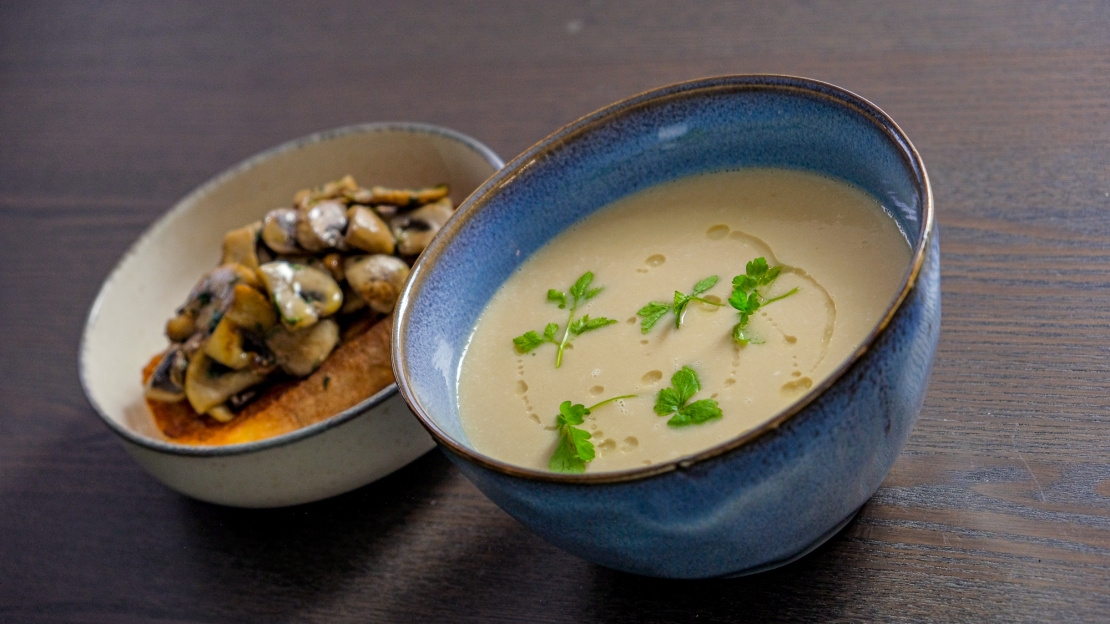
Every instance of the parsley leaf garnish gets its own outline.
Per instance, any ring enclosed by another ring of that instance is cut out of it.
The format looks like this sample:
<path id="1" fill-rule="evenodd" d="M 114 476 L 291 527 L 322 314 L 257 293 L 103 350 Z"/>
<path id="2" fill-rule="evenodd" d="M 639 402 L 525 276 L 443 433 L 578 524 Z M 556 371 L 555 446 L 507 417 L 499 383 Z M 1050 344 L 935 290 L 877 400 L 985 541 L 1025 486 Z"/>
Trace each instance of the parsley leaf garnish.
<path id="1" fill-rule="evenodd" d="M 603 317 L 591 319 L 588 314 L 576 320 L 574 315 L 579 303 L 593 298 L 601 292 L 602 288 L 589 288 L 595 275 L 587 270 L 569 289 L 569 294 L 553 289 L 548 290 L 546 300 L 557 304 L 560 309 L 566 309 L 569 305 L 569 320 L 560 340 L 555 337 L 559 327 L 555 322 L 547 324 L 542 335 L 535 331 L 529 331 L 513 339 L 514 346 L 519 353 L 527 353 L 546 343 L 556 344 L 557 350 L 555 367 L 560 368 L 566 346 L 572 341 L 572 337 L 618 322 L 616 320 Z"/>
<path id="2" fill-rule="evenodd" d="M 572 404 L 570 400 L 561 402 L 556 420 L 560 442 L 549 461 L 549 469 L 554 472 L 567 473 L 584 473 L 586 463 L 594 460 L 595 452 L 590 433 L 576 426 L 583 424 L 585 416 L 591 415 L 593 409 L 620 399 L 635 397 L 635 394 L 609 398 L 588 408 L 581 404 Z"/>
<path id="3" fill-rule="evenodd" d="M 547 342 L 558 344 L 554 337 L 555 333 L 558 329 L 558 325 L 550 322 L 545 328 L 543 335 L 531 330 L 520 336 L 513 339 L 513 342 L 519 352 L 526 353 Z"/>
<path id="4" fill-rule="evenodd" d="M 654 411 L 660 416 L 673 415 L 668 421 L 668 426 L 677 427 L 702 423 L 724 416 L 716 400 L 704 399 L 687 404 L 689 400 L 700 390 L 700 384 L 696 374 L 691 368 L 685 366 L 671 377 L 671 388 L 664 388 L 659 391 Z"/>
<path id="5" fill-rule="evenodd" d="M 643 317 L 641 324 L 641 330 L 644 335 L 650 331 L 662 316 L 671 311 L 672 306 L 668 304 L 653 301 L 641 308 L 636 315 Z"/>
<path id="6" fill-rule="evenodd" d="M 549 301 L 558 303 L 558 307 L 561 309 L 565 308 L 566 302 L 566 295 L 560 291 L 553 289 L 549 289 L 547 295 L 547 300 Z"/>
<path id="7" fill-rule="evenodd" d="M 701 298 L 700 295 L 714 286 L 718 282 L 718 277 L 714 275 L 706 278 L 698 282 L 694 287 L 690 295 L 685 295 L 677 291 L 675 292 L 673 308 L 676 316 L 675 323 L 676 329 L 680 327 L 684 313 L 690 301 L 699 301 L 716 305 L 723 305 L 718 303 L 712 302 Z"/>
<path id="8" fill-rule="evenodd" d="M 765 299 L 758 289 L 765 286 L 770 286 L 777 278 L 781 272 L 781 266 L 769 267 L 764 257 L 760 257 L 748 262 L 746 266 L 746 274 L 733 277 L 733 291 L 727 302 L 738 312 L 739 320 L 732 330 L 732 337 L 735 343 L 742 346 L 754 340 L 747 327 L 751 316 L 760 308 L 796 293 L 798 288 L 793 289 L 786 293 L 770 299 Z"/>
<path id="9" fill-rule="evenodd" d="M 585 463 L 591 461 L 595 457 L 594 444 L 590 442 L 591 434 L 586 431 L 575 426 L 583 423 L 585 416 L 591 413 L 583 404 L 572 404 L 569 400 L 562 402 L 559 408 L 560 412 L 556 419 L 559 436 L 559 443 L 549 462 L 549 469 L 554 472 L 571 473 L 582 473 L 585 469 Z"/>
<path id="10" fill-rule="evenodd" d="M 678 329 L 681 325 L 685 311 L 692 300 L 722 307 L 723 304 L 705 299 L 700 296 L 713 287 L 718 282 L 718 277 L 714 275 L 703 279 L 695 284 L 690 294 L 685 294 L 678 291 L 674 292 L 673 303 L 669 304 L 655 301 L 649 302 L 638 311 L 637 315 L 642 317 L 641 326 L 641 334 L 647 334 L 663 316 L 672 311 L 675 315 L 675 328 Z"/>
<path id="11" fill-rule="evenodd" d="M 603 317 L 591 320 L 588 314 L 570 324 L 569 329 L 575 336 L 616 322 L 617 321 Z"/>
<path id="12" fill-rule="evenodd" d="M 681 408 L 668 422 L 668 426 L 675 427 L 683 426 L 693 424 L 701 424 L 710 420 L 721 418 L 723 414 L 716 400 L 710 399 L 702 399 Z"/>

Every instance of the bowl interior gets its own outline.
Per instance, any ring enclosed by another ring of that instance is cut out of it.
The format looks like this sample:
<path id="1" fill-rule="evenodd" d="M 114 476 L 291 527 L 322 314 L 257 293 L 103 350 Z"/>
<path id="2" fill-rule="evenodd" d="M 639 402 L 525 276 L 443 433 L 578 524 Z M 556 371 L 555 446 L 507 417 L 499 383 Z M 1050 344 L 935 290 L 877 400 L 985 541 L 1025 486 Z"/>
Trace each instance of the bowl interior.
<path id="1" fill-rule="evenodd" d="M 149 359 L 166 347 L 163 326 L 199 278 L 218 263 L 224 232 L 260 218 L 270 209 L 290 204 L 295 192 L 351 173 L 359 183 L 406 187 L 449 183 L 454 202 L 460 203 L 501 165 L 499 158 L 478 142 L 448 130 L 432 126 L 394 123 L 355 126 L 312 135 L 271 149 L 214 178 L 179 202 L 132 246 L 107 279 L 88 317 L 80 357 L 80 373 L 89 401 L 115 430 L 133 440 L 162 447 L 182 447 L 163 441 L 143 401 L 140 372 Z M 376 397 L 396 390 L 394 385 Z"/>
<path id="2" fill-rule="evenodd" d="M 666 87 L 620 102 L 569 125 L 514 160 L 476 192 L 418 264 L 399 305 L 395 335 L 395 364 L 403 393 L 435 435 L 464 453 L 474 453 L 459 422 L 456 398 L 460 361 L 476 318 L 499 286 L 524 260 L 565 228 L 613 201 L 650 186 L 691 174 L 747 167 L 781 167 L 809 170 L 845 180 L 874 195 L 894 218 L 913 248 L 912 261 L 906 268 L 905 284 L 911 279 L 913 265 L 919 262 L 930 209 L 925 174 L 915 151 L 895 124 L 880 110 L 859 97 L 830 85 L 802 79 L 770 76 L 737 76 L 703 80 Z M 500 463 L 483 457 L 483 462 L 495 466 Z"/>

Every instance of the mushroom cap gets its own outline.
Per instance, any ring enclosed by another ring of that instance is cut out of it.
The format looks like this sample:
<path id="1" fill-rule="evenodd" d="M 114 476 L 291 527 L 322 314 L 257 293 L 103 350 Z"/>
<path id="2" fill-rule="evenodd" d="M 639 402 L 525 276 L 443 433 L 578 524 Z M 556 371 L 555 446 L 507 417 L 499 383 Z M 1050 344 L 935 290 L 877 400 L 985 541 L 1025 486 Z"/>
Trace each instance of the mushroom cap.
<path id="1" fill-rule="evenodd" d="M 368 303 L 372 311 L 387 314 L 392 311 L 408 277 L 410 268 L 404 261 L 394 256 L 379 254 L 355 256 L 347 258 L 344 265 L 344 270 L 348 283 L 353 290 Z"/>
<path id="2" fill-rule="evenodd" d="M 226 369 L 202 352 L 193 355 L 185 375 L 185 395 L 194 410 L 198 413 L 207 413 L 241 391 L 262 381 L 266 375 L 248 368 L 241 370 Z"/>
<path id="3" fill-rule="evenodd" d="M 352 248 L 370 253 L 393 254 L 395 247 L 395 242 L 393 233 L 387 224 L 369 207 L 361 205 L 352 205 L 347 213 L 348 227 L 345 237 L 347 244 Z"/>
<path id="4" fill-rule="evenodd" d="M 397 253 L 406 256 L 414 256 L 420 254 L 428 245 L 455 211 L 449 197 L 445 197 L 437 201 L 425 205 L 411 212 L 394 217 L 391 221 L 391 227 L 397 242 Z"/>
<path id="5" fill-rule="evenodd" d="M 315 323 L 320 318 L 334 313 L 341 307 L 343 300 L 342 289 L 327 271 L 308 266 L 279 260 L 261 265 L 260 270 L 267 288 L 284 324 L 289 327 L 306 327 Z"/>
<path id="6" fill-rule="evenodd" d="M 262 221 L 257 221 L 246 226 L 229 231 L 225 235 L 222 246 L 222 257 L 221 264 L 239 264 L 253 270 L 257 269 L 259 265 L 259 258 L 257 252 L 259 234 L 263 227 Z"/>
<path id="7" fill-rule="evenodd" d="M 145 396 L 150 399 L 165 402 L 176 402 L 185 399 L 184 385 L 185 381 L 185 375 L 188 365 L 188 360 L 179 345 L 172 345 L 164 354 L 145 385 L 144 392 Z"/>
<path id="8" fill-rule="evenodd" d="M 347 227 L 347 212 L 345 204 L 334 200 L 324 200 L 310 207 L 304 208 L 299 213 L 296 228 L 297 243 L 308 252 L 316 253 L 340 246 L 343 240 L 344 231 Z"/>
<path id="9" fill-rule="evenodd" d="M 283 254 L 295 253 L 299 251 L 296 237 L 297 229 L 298 211 L 291 208 L 278 208 L 268 212 L 264 219 L 261 233 L 261 237 L 266 246 L 276 253 Z"/>
<path id="10" fill-rule="evenodd" d="M 337 345 L 339 340 L 339 325 L 332 319 L 324 319 L 308 328 L 292 329 L 280 326 L 266 339 L 266 344 L 274 355 L 278 364 L 286 373 L 299 377 L 308 376 L 318 368 Z"/>

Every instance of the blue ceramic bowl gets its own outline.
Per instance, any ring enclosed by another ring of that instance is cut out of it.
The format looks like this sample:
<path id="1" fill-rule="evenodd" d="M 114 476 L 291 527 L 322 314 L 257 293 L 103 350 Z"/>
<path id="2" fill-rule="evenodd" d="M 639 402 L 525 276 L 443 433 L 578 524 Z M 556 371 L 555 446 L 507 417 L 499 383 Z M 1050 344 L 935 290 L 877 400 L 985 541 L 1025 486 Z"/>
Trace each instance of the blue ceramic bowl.
<path id="1" fill-rule="evenodd" d="M 828 84 L 785 76 L 725 76 L 672 85 L 621 101 L 564 127 L 515 159 L 473 194 L 417 264 L 398 305 L 394 337 L 394 366 L 401 393 L 446 454 L 488 497 L 536 533 L 565 550 L 602 565 L 646 576 L 702 578 L 755 572 L 786 563 L 809 552 L 844 526 L 879 486 L 904 445 L 922 405 L 938 338 L 940 319 L 938 243 L 928 176 L 911 142 L 888 116 L 863 98 Z M 691 174 L 752 166 L 794 167 L 844 179 L 878 197 L 912 243 L 911 262 L 884 318 L 852 356 L 797 403 L 762 426 L 718 446 L 671 462 L 618 472 L 572 475 L 547 473 L 508 465 L 474 451 L 460 425 L 456 399 L 460 359 L 477 317 L 498 287 L 524 260 L 561 231 L 610 202 L 650 186 Z"/>

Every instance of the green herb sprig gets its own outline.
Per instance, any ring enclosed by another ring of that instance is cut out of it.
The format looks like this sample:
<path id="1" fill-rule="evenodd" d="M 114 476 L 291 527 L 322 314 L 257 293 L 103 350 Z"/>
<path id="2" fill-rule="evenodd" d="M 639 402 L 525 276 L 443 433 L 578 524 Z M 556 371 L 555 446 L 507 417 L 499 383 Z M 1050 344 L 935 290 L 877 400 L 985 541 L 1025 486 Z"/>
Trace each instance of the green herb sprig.
<path id="1" fill-rule="evenodd" d="M 690 294 L 685 294 L 675 290 L 673 303 L 669 304 L 655 301 L 650 302 L 641 308 L 636 314 L 642 318 L 641 325 L 642 334 L 648 334 L 659 320 L 669 312 L 673 312 L 675 316 L 675 328 L 678 329 L 681 325 L 686 309 L 691 301 L 697 301 L 716 306 L 723 306 L 723 304 L 705 299 L 700 296 L 718 283 L 718 277 L 714 275 L 703 279 L 695 284 Z"/>
<path id="2" fill-rule="evenodd" d="M 696 372 L 687 365 L 672 375 L 670 388 L 664 388 L 659 391 L 654 410 L 660 416 L 672 415 L 667 424 L 672 427 L 679 427 L 694 424 L 700 424 L 723 417 L 722 411 L 715 399 L 703 399 L 688 404 L 689 400 L 701 389 Z"/>
<path id="3" fill-rule="evenodd" d="M 611 402 L 627 398 L 632 398 L 637 395 L 626 395 L 607 399 L 588 408 L 581 404 L 572 404 L 570 400 L 560 403 L 559 414 L 556 418 L 559 438 L 559 443 L 549 461 L 549 469 L 554 472 L 565 473 L 584 473 L 586 463 L 594 460 L 595 452 L 590 433 L 576 426 L 583 424 L 585 416 L 590 415 L 594 409 Z"/>
<path id="4" fill-rule="evenodd" d="M 727 302 L 739 313 L 739 322 L 733 327 L 732 336 L 734 342 L 742 346 L 754 341 L 747 327 L 751 317 L 758 309 L 796 293 L 799 288 L 794 288 L 786 293 L 770 299 L 765 299 L 758 289 L 772 284 L 781 272 L 781 266 L 769 267 L 764 257 L 760 257 L 746 263 L 746 274 L 733 277 L 733 291 Z"/>
<path id="5" fill-rule="evenodd" d="M 559 327 L 557 323 L 547 323 L 542 334 L 532 330 L 513 339 L 514 346 L 519 353 L 527 353 L 546 343 L 556 344 L 557 348 L 555 367 L 560 368 L 566 347 L 572 340 L 572 336 L 577 336 L 604 326 L 614 324 L 616 320 L 603 317 L 591 319 L 588 314 L 576 319 L 574 315 L 579 303 L 593 298 L 601 292 L 602 288 L 589 288 L 594 278 L 593 272 L 586 271 L 569 290 L 569 320 L 560 340 L 556 338 Z M 547 301 L 557 303 L 560 309 L 568 308 L 568 294 L 554 289 L 549 289 L 546 297 Z"/>

